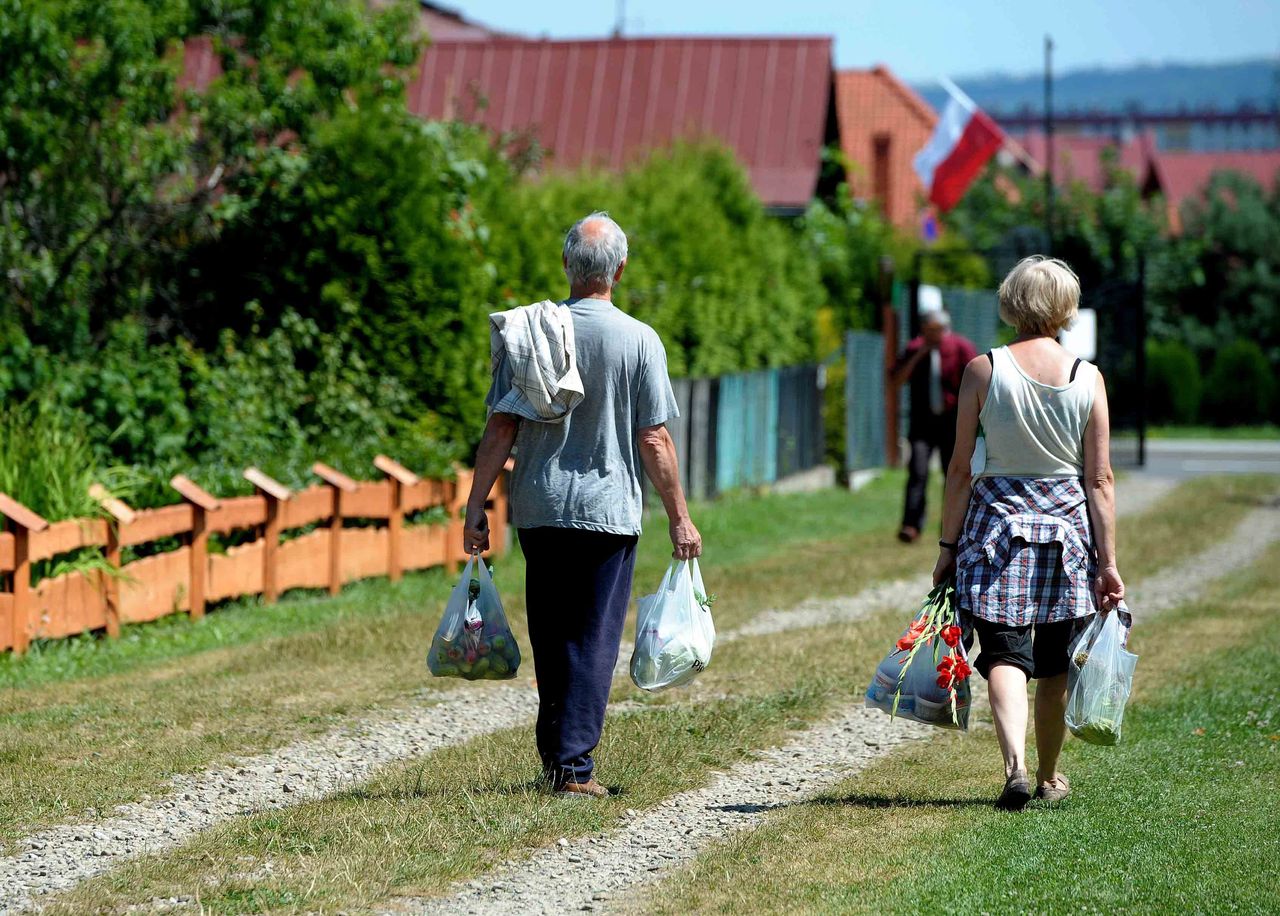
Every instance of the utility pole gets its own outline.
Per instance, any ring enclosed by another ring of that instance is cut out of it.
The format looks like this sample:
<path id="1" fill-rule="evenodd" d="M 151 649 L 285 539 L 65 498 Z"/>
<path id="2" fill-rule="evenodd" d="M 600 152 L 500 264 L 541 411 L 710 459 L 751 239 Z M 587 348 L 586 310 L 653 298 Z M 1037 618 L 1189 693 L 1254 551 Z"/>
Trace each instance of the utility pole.
<path id="1" fill-rule="evenodd" d="M 1044 44 L 1044 125 L 1046 160 L 1044 176 L 1045 192 L 1045 225 L 1047 249 L 1046 254 L 1052 255 L 1054 244 L 1054 199 L 1055 195 L 1054 174 L 1054 123 L 1052 103 L 1052 53 L 1054 45 L 1051 36 L 1046 34 Z"/>
<path id="2" fill-rule="evenodd" d="M 625 0 L 616 0 L 616 17 L 613 37 L 618 38 L 622 37 L 625 25 L 626 17 L 626 4 Z"/>

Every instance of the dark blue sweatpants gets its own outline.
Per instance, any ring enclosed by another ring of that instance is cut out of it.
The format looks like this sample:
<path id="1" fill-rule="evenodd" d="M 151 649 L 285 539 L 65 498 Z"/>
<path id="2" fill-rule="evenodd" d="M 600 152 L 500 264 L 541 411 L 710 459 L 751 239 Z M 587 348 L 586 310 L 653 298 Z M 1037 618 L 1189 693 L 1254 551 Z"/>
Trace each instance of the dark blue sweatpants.
<path id="1" fill-rule="evenodd" d="M 599 742 L 632 585 L 637 537 L 562 528 L 541 527 L 518 530 L 519 540 L 526 562 L 527 617 L 540 701 L 535 738 L 545 774 L 557 785 L 567 781 L 586 782 L 593 773 L 592 753 Z"/>

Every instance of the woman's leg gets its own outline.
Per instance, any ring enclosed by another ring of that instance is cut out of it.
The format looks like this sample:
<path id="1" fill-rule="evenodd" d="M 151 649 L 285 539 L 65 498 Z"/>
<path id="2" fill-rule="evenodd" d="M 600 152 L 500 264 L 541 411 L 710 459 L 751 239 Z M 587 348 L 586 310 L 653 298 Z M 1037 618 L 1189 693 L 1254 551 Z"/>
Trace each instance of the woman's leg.
<path id="1" fill-rule="evenodd" d="M 988 674 L 988 692 L 997 734 L 1005 764 L 1006 777 L 1026 769 L 1025 756 L 1025 743 L 1028 717 L 1027 674 L 1022 668 L 1012 664 L 997 662 L 992 665 Z"/>
<path id="2" fill-rule="evenodd" d="M 1052 677 L 1038 679 L 1035 699 L 1034 720 L 1037 755 L 1038 759 L 1037 780 L 1042 783 L 1052 780 L 1056 774 L 1059 755 L 1065 739 L 1065 718 L 1067 694 L 1067 673 Z"/>

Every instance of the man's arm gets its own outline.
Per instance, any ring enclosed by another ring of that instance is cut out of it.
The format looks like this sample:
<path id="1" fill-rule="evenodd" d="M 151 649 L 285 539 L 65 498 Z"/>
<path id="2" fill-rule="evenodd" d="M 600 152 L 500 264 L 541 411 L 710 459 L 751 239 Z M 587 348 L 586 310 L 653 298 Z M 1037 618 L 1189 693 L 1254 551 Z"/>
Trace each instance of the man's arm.
<path id="1" fill-rule="evenodd" d="M 669 529 L 675 557 L 679 559 L 688 559 L 700 556 L 702 551 L 701 536 L 689 517 L 685 496 L 679 479 L 678 460 L 674 443 L 664 424 L 645 428 L 640 431 L 640 452 L 645 471 L 661 497 L 669 522 Z"/>
<path id="2" fill-rule="evenodd" d="M 489 550 L 489 525 L 485 507 L 490 492 L 510 456 L 519 427 L 520 419 L 512 414 L 493 413 L 489 419 L 477 452 L 471 491 L 468 499 L 464 532 L 464 550 L 469 554 L 476 551 L 483 552 Z"/>
<path id="3" fill-rule="evenodd" d="M 906 383 L 921 361 L 931 352 L 931 348 L 922 341 L 917 347 L 908 350 L 889 372 L 890 383 L 895 386 L 900 386 Z"/>

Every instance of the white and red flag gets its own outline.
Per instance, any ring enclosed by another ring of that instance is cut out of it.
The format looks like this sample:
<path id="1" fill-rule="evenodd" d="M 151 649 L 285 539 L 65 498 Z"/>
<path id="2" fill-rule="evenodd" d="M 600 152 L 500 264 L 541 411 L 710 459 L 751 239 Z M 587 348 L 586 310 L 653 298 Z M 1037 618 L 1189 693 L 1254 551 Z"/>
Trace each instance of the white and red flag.
<path id="1" fill-rule="evenodd" d="M 1005 143 L 1005 135 L 996 123 L 950 81 L 944 79 L 940 81 L 951 97 L 929 141 L 914 157 L 913 166 L 922 183 L 929 191 L 929 201 L 941 211 L 947 211 L 957 204 L 980 171 Z"/>

